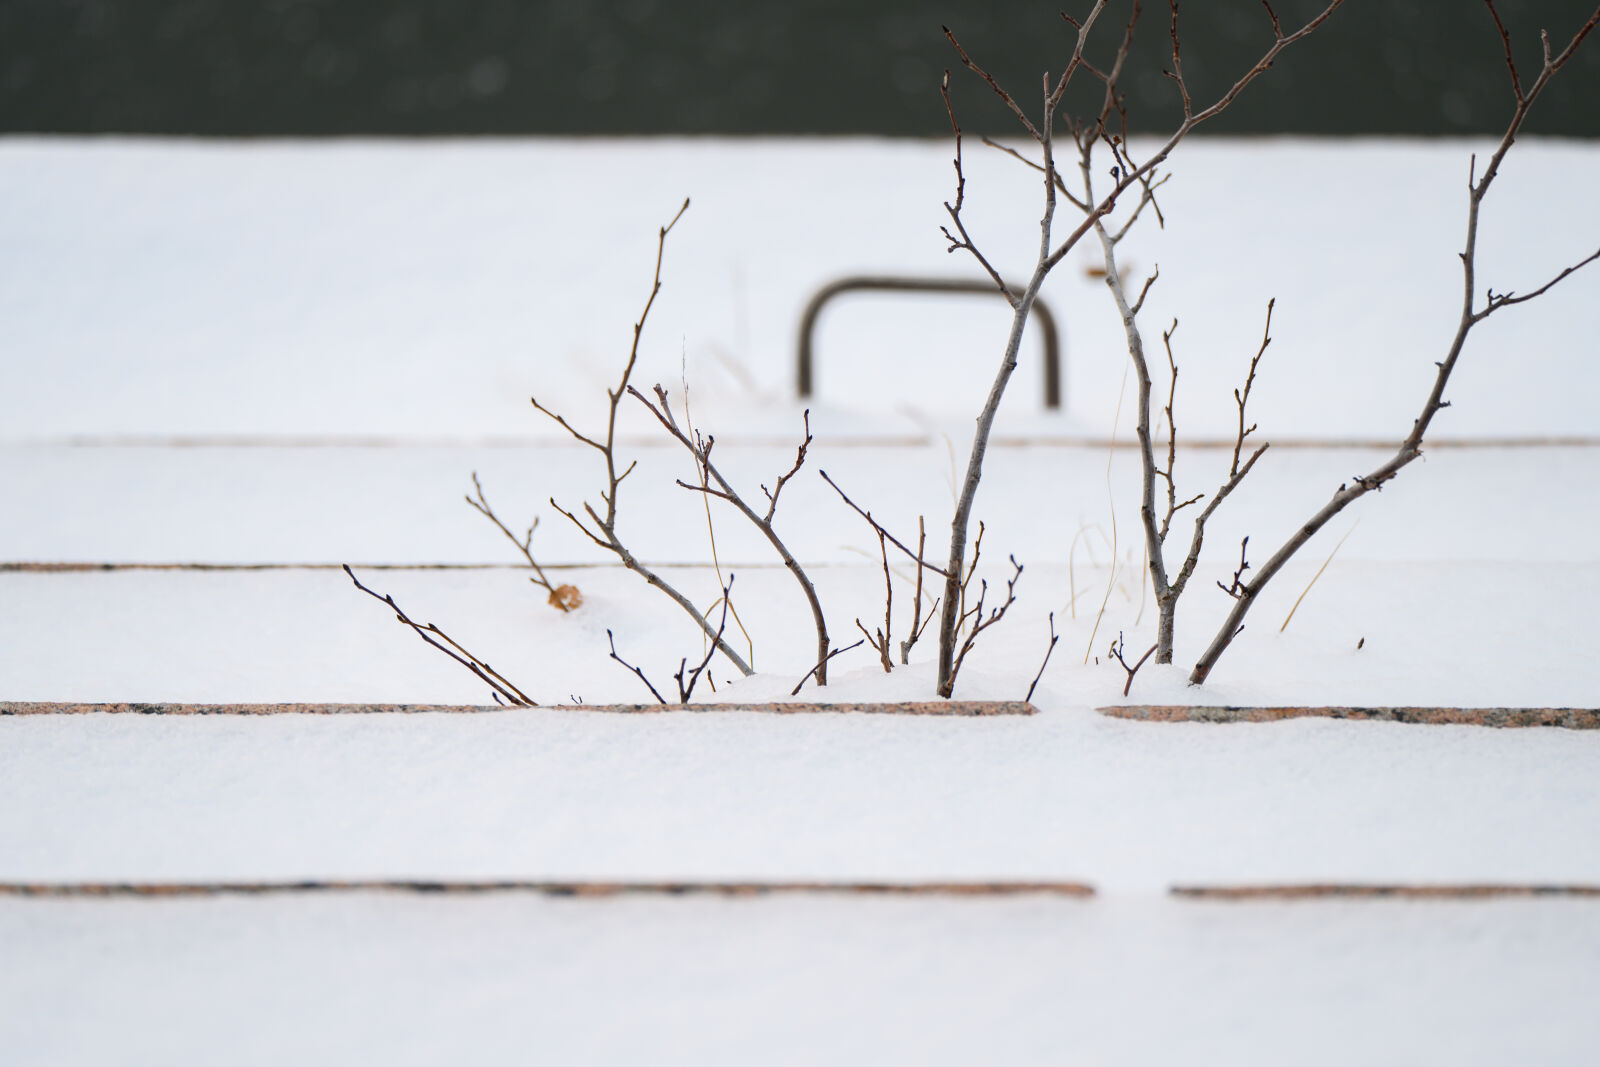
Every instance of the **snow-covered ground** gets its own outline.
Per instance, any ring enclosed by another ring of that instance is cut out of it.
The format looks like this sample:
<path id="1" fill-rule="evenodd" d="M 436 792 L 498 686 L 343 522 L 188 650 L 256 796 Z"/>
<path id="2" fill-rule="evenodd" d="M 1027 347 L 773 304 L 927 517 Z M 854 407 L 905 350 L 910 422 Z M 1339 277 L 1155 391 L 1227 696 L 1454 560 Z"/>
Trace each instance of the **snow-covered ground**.
<path id="1" fill-rule="evenodd" d="M 957 696 L 1020 698 L 1044 655 L 1051 611 L 1061 638 L 1027 718 L 968 720 L 744 713 L 613 716 L 552 708 L 472 716 L 172 720 L 105 716 L 0 719 L 0 882 L 419 878 L 1073 879 L 1095 884 L 1097 899 L 422 900 L 368 893 L 323 899 L 0 900 L 0 1060 L 51 1063 L 528 1058 L 596 1062 L 1066 1061 L 1588 1063 L 1600 1040 L 1587 989 L 1600 961 L 1600 905 L 1584 900 L 1231 904 L 1165 898 L 1174 883 L 1600 883 L 1600 736 L 1326 721 L 1231 727 L 1109 721 L 1091 709 L 1124 700 L 1111 638 L 1141 654 L 1155 628 L 1136 535 L 1137 474 L 1117 320 L 1085 257 L 1070 258 L 1045 292 L 1064 328 L 1067 408 L 1042 411 L 1036 349 L 1026 350 L 978 501 L 990 584 L 1024 562 L 1017 604 L 965 666 Z M 689 194 L 642 351 L 639 384 L 684 382 L 727 472 L 755 496 L 791 463 L 802 412 L 791 387 L 800 308 L 819 285 L 851 273 L 971 276 L 937 234 L 951 175 L 946 144 L 825 140 L 237 144 L 0 140 L 0 562 L 82 565 L 0 572 L 0 700 L 484 702 L 488 692 L 351 587 L 338 562 L 475 649 L 544 703 L 638 701 L 644 687 L 607 657 L 606 632 L 661 685 L 701 641 L 673 606 L 608 561 L 549 506 L 597 500 L 599 461 L 529 409 L 530 394 L 594 428 L 647 288 L 657 229 Z M 1590 325 L 1600 274 L 1585 274 L 1475 332 L 1428 457 L 1342 515 L 1278 578 L 1205 688 L 1147 664 L 1128 699 L 1149 702 L 1594 706 L 1600 687 L 1589 614 L 1600 592 L 1600 437 Z M 1135 271 L 1161 264 L 1148 329 L 1180 316 L 1182 487 L 1209 492 L 1228 464 L 1236 387 L 1275 295 L 1274 336 L 1251 407 L 1271 451 L 1213 522 L 1204 563 L 1180 612 L 1179 662 L 1191 662 L 1222 616 L 1241 537 L 1256 560 L 1410 426 L 1455 319 L 1468 142 L 1199 141 L 1182 149 L 1163 203 L 1169 225 L 1129 244 Z M 871 532 L 813 473 L 824 469 L 903 536 L 945 541 L 954 478 L 1005 322 L 984 300 L 853 295 L 822 316 L 808 469 L 785 492 L 778 525 L 816 578 L 836 644 L 882 623 L 882 572 Z M 1519 143 L 1485 214 L 1481 282 L 1525 292 L 1600 241 L 1600 146 Z M 700 695 L 733 705 L 786 697 L 815 647 L 800 592 L 757 537 L 719 513 L 715 533 L 760 674 Z M 702 504 L 670 482 L 692 470 L 636 413 L 627 422 L 622 531 L 705 604 L 717 595 Z M 1021 273 L 1037 235 L 1033 177 L 996 153 L 968 152 L 970 221 L 1005 270 Z M 362 569 L 515 562 L 512 546 L 460 501 L 474 470 L 509 524 L 542 520 L 533 547 L 587 598 L 573 615 L 555 613 L 514 568 Z M 837 660 L 827 698 L 903 700 L 931 695 L 930 638 L 891 676 L 862 648 Z M 203 564 L 222 570 L 94 569 L 95 564 Z M 897 638 L 913 593 L 897 563 Z M 1296 599 L 1348 534 L 1281 634 Z"/>
<path id="2" fill-rule="evenodd" d="M 822 899 L 557 901 L 516 896 L 453 900 L 361 896 L 268 900 L 1 902 L 0 1039 L 12 1063 L 166 1064 L 325 1062 L 412 1065 L 470 1062 L 725 1064 L 926 1063 L 1417 1065 L 1531 1063 L 1579 1067 L 1591 1062 L 1597 1036 L 1591 989 L 1600 940 L 1592 901 L 1218 905 L 1119 895 L 1088 902 L 1022 898 L 997 902 Z"/>

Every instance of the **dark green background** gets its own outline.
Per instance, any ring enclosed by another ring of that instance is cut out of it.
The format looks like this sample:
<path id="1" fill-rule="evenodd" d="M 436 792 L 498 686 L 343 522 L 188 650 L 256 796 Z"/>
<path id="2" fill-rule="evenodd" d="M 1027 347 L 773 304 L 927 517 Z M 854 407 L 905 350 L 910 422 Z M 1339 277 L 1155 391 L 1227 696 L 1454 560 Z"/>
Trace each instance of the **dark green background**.
<path id="1" fill-rule="evenodd" d="M 940 135 L 949 129 L 937 89 L 941 71 L 955 65 L 942 23 L 1019 95 L 1034 99 L 1041 72 L 1060 69 L 1072 41 L 1056 2 L 983 3 L 970 0 L 763 3 L 737 0 L 551 0 L 0 0 L 0 132 L 139 133 L 218 135 L 798 133 Z M 1213 129 L 1231 132 L 1454 134 L 1495 130 L 1510 111 L 1510 95 L 1498 37 L 1480 0 L 1349 0 L 1322 32 L 1296 48 Z M 1182 9 L 1185 68 L 1199 95 L 1218 90 L 1270 42 L 1270 28 L 1258 0 L 1187 0 Z M 1174 116 L 1174 87 L 1160 75 L 1168 61 L 1167 4 L 1148 2 L 1127 87 L 1134 126 L 1159 129 Z M 1600 137 L 1600 38 L 1598 34 L 1554 85 L 1530 127 L 1538 132 Z M 1593 0 L 1503 0 L 1500 6 L 1529 68 L 1537 64 L 1539 27 L 1564 41 L 1593 9 Z M 954 82 L 965 127 L 1009 134 L 1017 128 L 978 83 L 958 70 Z M 1319 7 L 1317 0 L 1277 0 L 1286 25 Z M 1098 43 L 1110 48 L 1130 6 L 1115 3 Z M 1080 15 L 1089 3 L 1065 0 Z"/>

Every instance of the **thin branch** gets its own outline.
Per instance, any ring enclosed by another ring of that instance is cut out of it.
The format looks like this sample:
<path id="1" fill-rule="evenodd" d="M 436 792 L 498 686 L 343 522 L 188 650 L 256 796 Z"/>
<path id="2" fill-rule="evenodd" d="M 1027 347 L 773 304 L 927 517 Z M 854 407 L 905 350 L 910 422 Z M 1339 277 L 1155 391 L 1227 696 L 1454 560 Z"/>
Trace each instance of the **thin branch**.
<path id="1" fill-rule="evenodd" d="M 1164 545 L 1170 529 L 1171 522 L 1177 511 L 1198 501 L 1204 494 L 1199 494 L 1181 503 L 1176 502 L 1175 469 L 1177 432 L 1175 418 L 1175 397 L 1178 378 L 1178 370 L 1171 342 L 1178 326 L 1178 320 L 1174 318 L 1172 326 L 1161 334 L 1169 366 L 1169 388 L 1167 402 L 1164 409 L 1168 425 L 1167 465 L 1165 470 L 1154 469 L 1154 473 L 1165 480 L 1167 488 L 1167 505 L 1156 540 L 1158 544 Z"/>
<path id="2" fill-rule="evenodd" d="M 941 26 L 942 32 L 956 51 L 963 65 L 984 80 L 1036 141 L 1042 140 L 1042 134 L 1012 96 L 1000 85 L 993 76 L 974 62 L 947 26 Z M 948 71 L 946 71 L 942 82 L 947 108 L 949 108 L 948 87 Z M 1103 1 L 1096 5 L 1095 14 L 1105 5 Z M 1085 31 L 1080 26 L 1079 31 L 1080 37 Z M 954 125 L 953 111 L 951 121 Z"/>
<path id="3" fill-rule="evenodd" d="M 1182 70 L 1179 29 L 1178 0 L 1169 0 L 1170 12 L 1170 29 L 1172 70 L 1162 72 L 1176 83 L 1180 93 L 1185 121 L 1189 120 L 1193 114 L 1193 103 Z M 1275 26 L 1277 21 L 1274 14 L 1273 19 Z"/>
<path id="4" fill-rule="evenodd" d="M 1486 306 L 1474 315 L 1474 321 L 1480 321 L 1501 308 L 1525 302 L 1542 295 L 1567 277 L 1600 258 L 1600 248 L 1596 252 L 1567 267 L 1538 289 L 1527 294 L 1515 295 L 1511 293 L 1496 294 L 1491 289 L 1488 293 Z"/>
<path id="5" fill-rule="evenodd" d="M 1112 210 L 1120 197 L 1127 189 L 1139 183 L 1164 162 L 1181 141 L 1198 126 L 1224 112 L 1253 81 L 1268 70 L 1283 51 L 1320 28 L 1346 0 L 1331 0 L 1322 10 L 1294 32 L 1286 35 L 1275 25 L 1275 42 L 1262 53 L 1253 66 L 1208 106 L 1188 115 L 1155 153 L 1134 169 L 1120 173 L 1112 190 L 1097 201 L 1087 217 L 1049 253 L 1044 262 L 1047 269 L 1052 268 L 1094 227 L 1095 221 Z"/>
<path id="6" fill-rule="evenodd" d="M 1153 645 L 1131 667 L 1124 658 L 1125 647 L 1122 634 L 1120 630 L 1117 639 L 1113 641 L 1108 651 L 1108 656 L 1115 659 L 1123 668 L 1127 676 L 1123 692 L 1124 698 L 1129 695 L 1134 678 L 1142 666 L 1157 650 L 1157 645 Z"/>
<path id="7" fill-rule="evenodd" d="M 768 492 L 765 486 L 761 487 L 769 502 L 769 507 L 764 517 L 764 521 L 771 524 L 778 504 L 778 498 L 784 487 L 802 467 L 809 447 L 813 440 L 813 435 L 809 426 L 809 409 L 805 409 L 803 413 L 804 439 L 798 447 L 795 462 L 789 471 L 778 478 L 772 491 Z"/>
<path id="8" fill-rule="evenodd" d="M 941 92 L 953 131 L 955 142 L 954 166 L 957 178 L 957 190 L 954 204 L 946 202 L 944 206 L 959 234 L 959 238 L 944 227 L 940 227 L 948 241 L 947 254 L 963 249 L 969 252 L 983 268 L 1012 306 L 1016 306 L 1017 298 L 1012 289 L 973 241 L 965 226 L 962 214 L 965 192 L 965 180 L 962 158 L 962 132 L 954 112 L 949 95 L 949 71 L 945 70 L 941 83 Z"/>
<path id="9" fill-rule="evenodd" d="M 1131 39 L 1131 20 L 1117 64 L 1108 75 L 1082 59 L 1089 33 L 1106 2 L 1097 0 L 1087 19 L 1067 21 L 1078 31 L 1073 53 L 1053 90 L 1046 75 L 1041 122 L 1036 126 L 990 74 L 974 62 L 946 30 L 964 65 L 984 80 L 999 95 L 1041 146 L 1044 202 L 1041 218 L 1039 254 L 1029 280 L 1013 303 L 1013 318 L 1004 353 L 976 425 L 966 471 L 953 516 L 940 626 L 938 692 L 948 698 L 953 688 L 958 629 L 964 616 L 960 597 L 969 524 L 990 436 L 1001 399 L 1017 363 L 1017 355 L 1033 301 L 1049 272 L 1091 229 L 1105 230 L 1100 219 L 1114 208 L 1120 195 L 1136 184 L 1152 197 L 1151 177 L 1179 143 L 1194 128 L 1227 108 L 1254 79 L 1267 70 L 1282 50 L 1317 29 L 1344 1 L 1334 0 L 1297 31 L 1285 36 L 1269 8 L 1275 26 L 1274 43 L 1233 86 L 1202 111 L 1188 107 L 1181 125 L 1151 157 L 1127 170 L 1119 163 L 1113 172 L 1114 188 L 1102 199 L 1087 194 L 1082 203 L 1092 205 L 1079 225 L 1060 242 L 1052 236 L 1052 227 L 1058 194 L 1053 140 L 1057 108 L 1073 75 L 1080 69 L 1091 69 L 1108 87 L 1099 123 L 1085 134 L 1083 125 L 1069 121 L 1067 125 L 1085 155 L 1103 134 L 1124 163 L 1117 140 L 1105 130 L 1105 121 L 1113 110 L 1125 121 L 1115 84 Z"/>
<path id="10" fill-rule="evenodd" d="M 1509 72 L 1515 97 L 1519 103 L 1525 100 L 1517 68 L 1514 61 L 1510 35 L 1495 7 L 1493 0 L 1485 0 L 1486 4 L 1495 24 L 1503 43 L 1506 65 Z"/>
<path id="11" fill-rule="evenodd" d="M 766 493 L 769 505 L 764 515 L 757 513 L 725 477 L 712 459 L 715 438 L 689 435 L 678 423 L 672 412 L 666 390 L 659 384 L 654 387 L 656 398 L 655 404 L 631 385 L 627 389 L 658 421 L 669 434 L 689 451 L 694 458 L 701 477 L 699 486 L 679 481 L 680 486 L 723 500 L 735 508 L 763 535 L 799 585 L 810 609 L 817 638 L 817 653 L 824 666 L 818 673 L 818 685 L 826 685 L 826 656 L 829 645 L 825 616 L 813 583 L 775 529 L 773 519 L 782 488 L 803 464 L 812 436 L 809 426 L 809 411 L 804 415 L 805 437 L 798 450 L 794 466 L 779 479 L 774 490 Z"/>
<path id="12" fill-rule="evenodd" d="M 981 139 L 985 145 L 1010 156 L 1035 171 L 1043 173 L 1042 165 L 1024 156 L 1015 149 L 1002 144 L 985 135 Z M 1055 179 L 1058 193 L 1079 209 L 1086 211 L 1090 208 L 1072 194 L 1057 172 Z"/>
<path id="13" fill-rule="evenodd" d="M 731 592 L 735 575 L 730 571 L 727 581 L 722 587 L 721 605 L 722 609 L 716 636 L 705 651 L 705 656 L 685 681 L 684 670 L 687 664 L 687 659 L 680 662 L 680 666 L 674 677 L 679 691 L 680 703 L 687 705 L 690 701 L 697 682 L 703 673 L 707 672 L 712 658 L 725 630 L 731 604 Z"/>
<path id="14" fill-rule="evenodd" d="M 921 552 L 913 552 L 891 533 L 874 519 L 869 512 L 859 507 L 831 478 L 825 471 L 819 471 L 820 475 L 838 494 L 844 502 L 865 519 L 876 533 L 880 534 L 909 558 L 917 563 L 920 568 L 925 568 L 943 577 L 948 577 L 947 571 L 923 560 Z"/>
<path id="15" fill-rule="evenodd" d="M 702 508 L 706 523 L 707 534 L 714 572 L 719 588 L 726 588 L 715 532 L 715 527 L 709 497 L 702 497 Z M 691 434 L 698 440 L 700 434 L 694 429 L 685 355 L 681 368 L 685 424 Z M 744 640 L 749 661 L 753 668 L 755 660 L 753 640 L 737 610 L 728 599 L 727 605 Z M 697 465 L 697 475 L 701 489 L 707 487 L 707 476 L 704 470 Z M 707 614 L 717 606 L 715 602 L 705 610 Z M 715 693 L 714 681 L 708 675 L 708 681 Z"/>
<path id="16" fill-rule="evenodd" d="M 817 664 L 812 667 L 799 681 L 791 692 L 791 696 L 798 695 L 805 682 L 818 673 L 819 669 L 824 669 L 827 662 L 842 654 L 860 646 L 865 641 L 859 640 L 850 645 L 832 650 Z"/>
<path id="17" fill-rule="evenodd" d="M 1141 311 L 1149 292 L 1159 277 L 1159 264 L 1146 280 L 1136 301 L 1130 309 L 1135 316 Z M 1174 330 L 1176 327 L 1176 320 L 1174 320 Z"/>
<path id="18" fill-rule="evenodd" d="M 617 556 L 624 566 L 664 593 L 689 615 L 716 647 L 747 677 L 754 671 L 732 647 L 716 635 L 717 631 L 691 600 L 637 558 L 616 531 L 620 485 L 636 467 L 636 460 L 619 473 L 616 452 L 616 435 L 619 407 L 622 397 L 631 391 L 630 381 L 638 360 L 643 330 L 662 286 L 661 273 L 667 236 L 688 209 L 690 201 L 686 199 L 671 221 L 659 229 L 657 253 L 650 293 L 634 326 L 631 346 L 617 388 L 607 390 L 608 410 L 604 442 L 583 434 L 572 427 L 562 416 L 551 411 L 533 399 L 533 407 L 566 429 L 576 439 L 600 452 L 605 462 L 607 484 L 600 494 L 605 506 L 604 517 L 587 501 L 581 506 L 593 524 L 592 529 L 572 511 L 562 507 L 552 498 L 551 506 L 567 518 L 594 543 Z"/>
<path id="19" fill-rule="evenodd" d="M 923 516 L 919 515 L 919 526 L 918 549 L 916 555 L 916 573 L 912 624 L 910 636 L 900 644 L 901 663 L 906 666 L 909 662 L 909 653 L 937 611 L 939 600 L 936 598 L 925 619 L 921 617 L 921 607 L 923 600 L 923 561 L 926 537 Z M 880 530 L 880 538 L 886 536 Z"/>
<path id="20" fill-rule="evenodd" d="M 1053 621 L 1055 613 L 1051 612 L 1049 616 L 1050 642 L 1042 662 L 1024 698 L 1024 703 L 1029 703 L 1049 661 L 1051 655 L 1059 640 L 1059 636 L 1055 630 Z"/>
<path id="21" fill-rule="evenodd" d="M 1230 467 L 1230 479 L 1238 475 L 1241 451 L 1246 438 L 1258 428 L 1254 423 L 1247 428 L 1245 422 L 1246 408 L 1260 362 L 1272 339 L 1270 335 L 1271 316 L 1275 305 L 1275 297 L 1268 302 L 1263 338 L 1256 355 L 1252 358 L 1242 392 L 1236 389 L 1234 393 L 1238 414 L 1238 427 Z"/>
<path id="22" fill-rule="evenodd" d="M 547 577 L 531 552 L 531 539 L 539 523 L 537 516 L 520 539 L 500 520 L 486 498 L 476 471 L 471 474 L 476 497 L 468 496 L 464 497 L 467 503 L 484 516 L 516 546 L 534 572 L 534 577 L 529 579 L 554 594 L 556 589 Z"/>
<path id="23" fill-rule="evenodd" d="M 629 663 L 620 656 L 616 650 L 613 632 L 608 628 L 606 632 L 610 646 L 610 658 L 616 661 L 636 675 L 647 687 L 658 702 L 664 706 L 668 703 L 649 680 L 641 669 Z"/>
<path id="24" fill-rule="evenodd" d="M 1556 72 L 1566 63 L 1600 22 L 1599 6 L 1558 55 L 1552 54 L 1546 37 L 1543 65 L 1537 78 L 1518 95 L 1516 108 L 1485 170 L 1469 187 L 1464 251 L 1458 255 L 1462 266 L 1462 297 L 1460 318 L 1444 359 L 1438 362 L 1434 383 L 1411 430 L 1390 459 L 1366 475 L 1338 486 L 1327 503 L 1299 528 L 1262 564 L 1254 579 L 1242 587 L 1235 604 L 1189 676 L 1190 684 L 1202 684 L 1241 629 L 1243 620 L 1262 589 L 1303 546 L 1349 504 L 1393 479 L 1401 470 L 1421 456 L 1423 439 L 1434 417 L 1447 405 L 1443 395 L 1472 328 L 1493 310 L 1536 297 L 1578 269 L 1600 257 L 1600 251 L 1570 267 L 1528 297 L 1492 299 L 1483 312 L 1475 312 L 1477 236 L 1481 206 L 1529 112 Z M 1491 13 L 1499 23 L 1498 15 L 1490 4 Z"/>
<path id="25" fill-rule="evenodd" d="M 985 530 L 985 524 L 980 520 L 977 536 L 974 541 L 971 561 L 963 570 L 964 575 L 959 588 L 959 601 L 960 609 L 958 617 L 957 634 L 961 634 L 967 619 L 974 613 L 967 609 L 967 591 L 981 558 L 981 543 Z M 981 619 L 981 595 L 980 604 L 976 611 Z"/>
<path id="26" fill-rule="evenodd" d="M 1235 571 L 1229 584 L 1225 585 L 1219 581 L 1215 584 L 1236 601 L 1240 598 L 1249 590 L 1242 580 L 1243 572 L 1251 567 L 1246 558 L 1247 548 L 1249 537 L 1245 536 L 1241 541 L 1240 564 Z"/>
<path id="27" fill-rule="evenodd" d="M 881 663 L 885 673 L 891 673 L 893 668 L 890 652 L 892 641 L 892 619 L 893 589 L 892 580 L 887 558 L 887 543 L 885 535 L 879 532 L 880 555 L 885 583 L 885 612 L 883 628 L 874 635 L 868 633 L 858 617 L 856 621 L 857 627 L 879 653 Z M 920 611 L 920 605 L 914 602 L 914 612 Z M 920 567 L 917 575 L 920 583 Z M 917 620 L 914 614 L 913 627 Z"/>
<path id="28" fill-rule="evenodd" d="M 398 621 L 412 629 L 426 643 L 450 657 L 490 687 L 497 701 L 503 697 L 505 702 L 517 707 L 535 707 L 539 705 L 481 659 L 452 639 L 433 623 L 419 624 L 410 618 L 398 605 L 392 596 L 379 594 L 361 583 L 347 564 L 342 567 L 358 589 L 388 606 L 395 614 Z M 446 643 L 435 641 L 434 636 Z"/>
<path id="29" fill-rule="evenodd" d="M 1119 242 L 1129 233 L 1140 217 L 1147 206 L 1152 208 L 1157 218 L 1158 225 L 1164 228 L 1164 217 L 1154 191 L 1164 185 L 1170 178 L 1171 174 L 1164 174 L 1159 179 L 1152 181 L 1146 179 L 1141 181 L 1141 195 L 1129 217 L 1114 235 L 1114 240 Z M 1144 293 L 1141 293 L 1140 300 L 1136 307 L 1142 305 Z"/>
<path id="30" fill-rule="evenodd" d="M 1015 586 L 1024 569 L 1012 555 L 1010 561 L 1014 570 L 1007 582 L 1005 601 L 997 607 L 991 609 L 986 617 L 983 610 L 987 591 L 987 581 L 980 581 L 980 594 L 977 604 L 970 614 L 974 616 L 976 621 L 962 643 L 951 673 L 951 690 L 967 655 L 974 646 L 980 634 L 1002 619 L 1011 605 L 1015 602 Z"/>

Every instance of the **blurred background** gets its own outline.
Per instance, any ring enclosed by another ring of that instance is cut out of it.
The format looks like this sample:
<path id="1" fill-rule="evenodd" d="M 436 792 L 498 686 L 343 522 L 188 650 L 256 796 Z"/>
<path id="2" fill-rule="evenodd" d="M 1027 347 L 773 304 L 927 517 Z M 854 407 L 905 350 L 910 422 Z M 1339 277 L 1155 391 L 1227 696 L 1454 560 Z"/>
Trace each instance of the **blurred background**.
<path id="1" fill-rule="evenodd" d="M 1071 44 L 1058 0 L 914 0 L 754 2 L 747 0 L 149 0 L 0 0 L 0 132 L 162 134 L 218 137 L 496 134 L 849 134 L 938 137 L 949 129 L 937 88 L 942 71 L 956 62 L 941 23 L 1015 92 L 1036 84 L 1043 66 L 1059 67 Z M 1270 91 L 1249 94 L 1215 124 L 1214 133 L 1457 135 L 1491 132 L 1503 125 L 1510 99 L 1493 24 L 1472 0 L 1355 0 L 1274 74 Z M 1207 95 L 1251 60 L 1271 37 L 1266 13 L 1255 0 L 1212 0 L 1183 9 L 1184 64 L 1197 96 Z M 1136 44 L 1129 106 L 1139 130 L 1164 129 L 1174 115 L 1174 92 L 1161 73 L 1168 60 L 1167 5 L 1149 2 Z M 1600 113 L 1592 99 L 1600 48 L 1588 48 L 1553 86 L 1530 125 L 1533 133 L 1600 137 Z M 1528 69 L 1538 63 L 1541 27 L 1564 41 L 1593 8 L 1588 0 L 1503 0 L 1499 7 Z M 997 102 L 974 93 L 962 107 L 963 125 L 975 132 L 1010 134 L 1016 127 Z M 1318 0 L 1277 0 L 1284 24 L 1296 24 L 1318 8 Z M 1125 20 L 1127 4 L 1118 3 L 1106 17 Z"/>

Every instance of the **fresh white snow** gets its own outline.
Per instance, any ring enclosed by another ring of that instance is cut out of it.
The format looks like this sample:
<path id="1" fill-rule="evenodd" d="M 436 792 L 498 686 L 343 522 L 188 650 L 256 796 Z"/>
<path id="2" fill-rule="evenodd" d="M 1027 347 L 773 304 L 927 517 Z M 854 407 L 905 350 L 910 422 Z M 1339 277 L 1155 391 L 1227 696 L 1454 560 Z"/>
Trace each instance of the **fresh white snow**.
<path id="1" fill-rule="evenodd" d="M 1044 655 L 1051 611 L 1061 638 L 1027 718 L 968 720 L 710 712 L 618 717 L 551 707 L 470 717 L 0 718 L 0 882 L 354 878 L 1076 879 L 1100 888 L 1094 900 L 412 898 L 372 893 L 313 898 L 0 901 L 0 1059 L 67 1064 L 489 1059 L 639 1062 L 1586 1063 L 1600 1038 L 1585 992 L 1600 960 L 1600 906 L 1590 901 L 1200 903 L 1163 896 L 1173 883 L 1600 883 L 1600 737 L 1584 732 L 1307 721 L 1232 727 L 1119 722 L 1091 709 L 1125 699 L 1106 646 L 1121 631 L 1135 656 L 1153 640 L 1154 608 L 1141 580 L 1130 400 L 1117 319 L 1085 256 L 1069 258 L 1045 292 L 1064 326 L 1067 409 L 1042 411 L 1036 348 L 1026 347 L 978 501 L 990 585 L 1024 562 L 1017 603 L 964 667 L 957 696 L 1019 699 Z M 648 700 L 637 680 L 608 659 L 605 631 L 662 686 L 701 639 L 672 605 L 609 562 L 548 505 L 597 501 L 599 460 L 530 410 L 530 394 L 596 429 L 648 283 L 656 230 L 689 194 L 695 203 L 672 236 L 636 384 L 689 385 L 696 425 L 718 436 L 718 461 L 754 497 L 792 462 L 803 407 L 792 394 L 795 328 L 809 294 L 846 273 L 971 276 L 937 233 L 951 177 L 947 144 L 850 140 L 239 144 L 10 138 L 0 150 L 0 562 L 295 565 L 268 570 L 0 570 L 0 700 L 487 702 L 488 692 L 349 585 L 337 562 L 479 652 L 545 703 Z M 1600 465 L 1589 326 L 1600 274 L 1587 273 L 1475 332 L 1436 432 L 1499 447 L 1439 447 L 1332 523 L 1276 581 L 1205 688 L 1188 688 L 1182 667 L 1142 669 L 1128 700 L 1157 703 L 1595 705 L 1591 607 L 1600 596 Z M 1161 265 L 1146 330 L 1180 317 L 1178 431 L 1180 486 L 1210 492 L 1228 464 L 1236 387 L 1275 295 L 1274 336 L 1250 410 L 1273 449 L 1213 521 L 1204 562 L 1180 610 L 1179 664 L 1191 662 L 1222 616 L 1241 537 L 1256 560 L 1410 426 L 1455 321 L 1468 142 L 1207 140 L 1184 146 L 1163 201 L 1169 224 L 1128 244 L 1135 272 Z M 1006 323 L 999 303 L 853 295 L 822 316 L 808 469 L 785 491 L 778 524 L 818 582 L 836 644 L 883 621 L 876 539 L 813 473 L 823 468 L 905 538 L 925 514 L 932 558 L 945 543 L 953 480 Z M 1595 247 L 1600 146 L 1521 142 L 1486 209 L 1481 282 L 1524 292 Z M 736 704 L 787 698 L 815 644 L 799 592 L 759 539 L 719 512 L 716 541 L 761 673 L 696 696 Z M 705 605 L 718 594 L 700 501 L 670 483 L 692 467 L 634 410 L 626 419 L 623 533 Z M 1035 180 L 1012 160 L 968 151 L 970 221 L 1007 272 L 1025 268 L 1037 233 Z M 587 600 L 572 616 L 554 612 L 517 569 L 378 570 L 364 564 L 514 564 L 514 549 L 460 501 L 474 469 L 501 513 Z M 931 696 L 931 634 L 892 676 L 858 648 L 806 699 L 901 700 Z M 908 625 L 909 569 L 895 560 L 896 636 Z M 1345 534 L 1350 535 L 1280 635 L 1293 603 Z"/>
<path id="2" fill-rule="evenodd" d="M 1233 1065 L 1241 1062 L 1408 1067 L 1414 1063 L 1588 1065 L 1599 1036 L 1591 989 L 1600 936 L 1592 901 L 1208 905 L 1120 895 L 1089 902 L 1031 899 L 994 902 L 821 899 L 560 901 L 516 896 L 452 900 L 361 895 L 356 897 L 180 901 L 0 901 L 0 932 L 9 965 L 0 969 L 0 1040 L 13 1062 L 67 1064 L 356 1062 L 413 1065 L 465 1062 L 807 1064 L 872 1062 Z"/>

